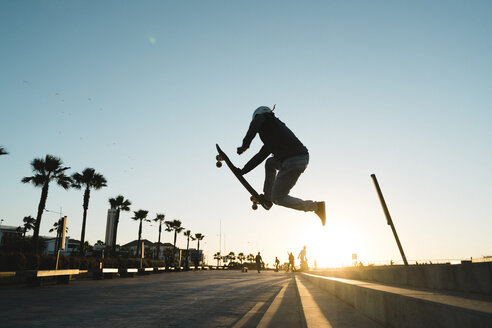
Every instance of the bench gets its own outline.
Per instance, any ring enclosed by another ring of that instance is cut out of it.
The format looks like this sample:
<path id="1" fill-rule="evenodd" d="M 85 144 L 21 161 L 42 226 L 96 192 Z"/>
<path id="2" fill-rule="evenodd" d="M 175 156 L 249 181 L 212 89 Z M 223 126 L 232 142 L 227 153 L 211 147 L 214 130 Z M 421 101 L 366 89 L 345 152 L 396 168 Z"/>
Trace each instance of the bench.
<path id="1" fill-rule="evenodd" d="M 93 272 L 93 279 L 97 280 L 106 279 L 110 279 L 114 277 L 120 271 L 116 268 L 103 268 Z"/>
<path id="2" fill-rule="evenodd" d="M 138 269 L 138 274 L 141 275 L 147 275 L 153 272 L 154 270 L 154 268 L 152 267 L 145 267 L 147 268 L 142 268 Z"/>
<path id="3" fill-rule="evenodd" d="M 120 278 L 121 277 L 134 277 L 135 274 L 138 273 L 138 269 L 136 268 L 127 268 L 125 269 L 119 269 Z"/>
<path id="4" fill-rule="evenodd" d="M 62 270 L 32 270 L 22 271 L 18 272 L 18 276 L 27 278 L 27 282 L 29 286 L 40 286 L 48 282 L 54 282 L 58 284 L 68 284 L 71 276 L 80 274 L 80 269 L 64 269 Z"/>

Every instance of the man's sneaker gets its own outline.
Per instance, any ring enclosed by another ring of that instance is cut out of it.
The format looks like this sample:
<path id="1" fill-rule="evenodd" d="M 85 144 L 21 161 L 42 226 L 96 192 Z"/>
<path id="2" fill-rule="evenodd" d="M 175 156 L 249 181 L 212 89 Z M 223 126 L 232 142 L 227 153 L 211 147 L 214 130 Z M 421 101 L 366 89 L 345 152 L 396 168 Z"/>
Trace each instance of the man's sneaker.
<path id="1" fill-rule="evenodd" d="M 261 194 L 259 195 L 261 199 L 261 200 L 269 210 L 273 205 L 273 203 L 269 200 L 267 200 L 265 196 L 263 195 L 265 194 Z"/>
<path id="2" fill-rule="evenodd" d="M 322 202 L 317 202 L 317 206 L 318 206 L 317 210 L 315 210 L 315 212 L 319 217 L 321 220 L 323 226 L 325 226 L 326 220 L 325 203 L 324 201 L 320 201 Z"/>

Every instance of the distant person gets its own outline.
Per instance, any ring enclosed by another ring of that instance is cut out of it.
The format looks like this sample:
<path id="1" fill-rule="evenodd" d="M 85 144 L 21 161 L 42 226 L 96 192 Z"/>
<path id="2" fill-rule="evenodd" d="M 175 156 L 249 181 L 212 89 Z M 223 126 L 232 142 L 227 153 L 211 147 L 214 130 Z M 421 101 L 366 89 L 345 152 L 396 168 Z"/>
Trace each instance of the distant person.
<path id="1" fill-rule="evenodd" d="M 301 262 L 307 262 L 306 251 L 306 246 L 304 246 L 302 250 L 300 252 L 298 256 L 298 260 L 299 258 Z"/>
<path id="2" fill-rule="evenodd" d="M 279 270 L 279 266 L 280 262 L 278 258 L 276 256 L 275 258 L 275 264 L 276 268 L 275 271 L 278 272 Z"/>
<path id="3" fill-rule="evenodd" d="M 262 261 L 262 257 L 261 256 L 259 251 L 255 258 L 257 269 L 258 273 L 260 273 L 261 265 Z"/>
<path id="4" fill-rule="evenodd" d="M 288 257 L 289 261 L 287 269 L 287 273 L 289 270 L 290 269 L 292 273 L 295 269 L 294 262 L 295 262 L 295 258 L 292 252 L 290 252 Z"/>
<path id="5" fill-rule="evenodd" d="M 298 179 L 308 166 L 309 158 L 308 150 L 287 126 L 274 115 L 273 110 L 265 106 L 261 106 L 254 111 L 251 123 L 241 146 L 236 149 L 239 155 L 245 152 L 258 133 L 263 145 L 259 152 L 251 158 L 239 172 L 242 175 L 246 174 L 255 168 L 266 159 L 265 166 L 265 178 L 263 191 L 264 193 L 263 197 L 268 206 L 272 206 L 272 202 L 278 205 L 307 212 L 315 212 L 321 220 L 323 227 L 326 222 L 325 205 L 325 201 L 318 201 L 304 200 L 290 196 L 289 192 L 295 185 Z M 272 153 L 274 157 L 269 157 Z"/>
<path id="6" fill-rule="evenodd" d="M 300 252 L 298 256 L 298 259 L 300 259 L 301 265 L 300 263 L 301 269 L 302 270 L 307 270 L 308 268 L 307 261 L 306 250 L 306 246 L 304 246 L 302 250 Z"/>

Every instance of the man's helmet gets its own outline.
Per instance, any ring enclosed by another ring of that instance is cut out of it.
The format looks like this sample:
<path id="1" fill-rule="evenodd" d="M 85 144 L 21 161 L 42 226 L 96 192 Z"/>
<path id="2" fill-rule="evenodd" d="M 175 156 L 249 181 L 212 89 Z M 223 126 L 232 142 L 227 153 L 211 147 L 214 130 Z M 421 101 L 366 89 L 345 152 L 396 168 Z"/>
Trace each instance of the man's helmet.
<path id="1" fill-rule="evenodd" d="M 272 111 L 269 107 L 265 106 L 260 106 L 255 110 L 252 117 L 253 120 L 256 115 L 267 113 L 272 113 Z"/>

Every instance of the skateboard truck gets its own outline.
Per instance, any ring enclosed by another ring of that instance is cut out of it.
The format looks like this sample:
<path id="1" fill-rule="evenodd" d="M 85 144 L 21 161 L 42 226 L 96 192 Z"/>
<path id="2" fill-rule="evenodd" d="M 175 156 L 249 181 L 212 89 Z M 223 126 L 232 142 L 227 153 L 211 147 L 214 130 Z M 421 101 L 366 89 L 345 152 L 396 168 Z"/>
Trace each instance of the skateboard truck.
<path id="1" fill-rule="evenodd" d="M 258 205 L 259 201 L 257 200 L 256 199 L 253 195 L 252 197 L 251 195 L 250 200 L 253 202 L 252 207 L 253 210 L 257 210 L 258 209 Z"/>
<path id="2" fill-rule="evenodd" d="M 222 167 L 222 163 L 221 163 L 224 159 L 219 155 L 217 155 L 216 158 L 217 162 L 216 165 L 218 168 Z"/>

